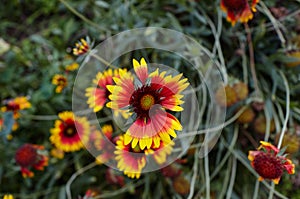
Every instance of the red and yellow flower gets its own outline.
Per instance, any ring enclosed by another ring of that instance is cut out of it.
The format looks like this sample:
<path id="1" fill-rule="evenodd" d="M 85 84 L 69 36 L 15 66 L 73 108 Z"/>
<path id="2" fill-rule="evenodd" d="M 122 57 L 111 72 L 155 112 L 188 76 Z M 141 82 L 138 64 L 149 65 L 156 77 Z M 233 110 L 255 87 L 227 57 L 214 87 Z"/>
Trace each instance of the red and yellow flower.
<path id="1" fill-rule="evenodd" d="M 56 85 L 56 87 L 55 92 L 57 93 L 61 93 L 62 91 L 68 84 L 67 78 L 63 75 L 59 74 L 57 74 L 53 76 L 52 80 L 52 84 Z"/>
<path id="2" fill-rule="evenodd" d="M 21 172 L 23 177 L 25 178 L 30 177 L 30 178 L 34 176 L 34 173 L 29 169 L 33 168 L 37 170 L 43 170 L 46 165 L 47 167 L 48 163 L 48 157 L 40 153 L 41 150 L 44 150 L 44 147 L 40 145 L 26 144 L 25 144 L 19 148 L 16 152 L 15 157 L 16 163 L 21 166 Z"/>
<path id="3" fill-rule="evenodd" d="M 104 163 L 114 158 L 114 149 L 115 145 L 111 143 L 113 143 L 113 139 L 112 135 L 113 133 L 113 129 L 111 125 L 104 125 L 101 129 L 102 133 L 98 131 L 97 133 L 97 137 L 95 140 L 95 147 L 99 152 L 101 154 L 96 157 L 96 161 L 100 164 Z"/>
<path id="4" fill-rule="evenodd" d="M 115 151 L 117 163 L 118 170 L 119 169 L 124 172 L 124 174 L 131 178 L 139 178 L 141 174 L 142 170 L 146 165 L 146 157 L 152 157 L 155 162 L 160 165 L 164 164 L 167 160 L 167 156 L 170 155 L 173 149 L 174 143 L 173 141 L 167 144 L 161 141 L 160 146 L 155 148 L 154 143 L 149 150 L 146 148 L 142 150 L 139 146 L 140 145 L 136 145 L 133 149 L 130 144 L 125 144 L 124 137 L 124 135 L 118 137 L 118 139 L 116 143 L 116 149 Z"/>
<path id="5" fill-rule="evenodd" d="M 252 166 L 259 175 L 260 175 L 259 180 L 267 179 L 271 180 L 276 184 L 278 184 L 280 179 L 283 174 L 284 169 L 285 170 L 290 174 L 294 174 L 295 172 L 295 166 L 292 162 L 292 161 L 286 158 L 285 156 L 279 155 L 279 149 L 271 144 L 267 142 L 261 141 L 261 145 L 259 147 L 257 151 L 249 151 L 248 159 L 251 161 Z"/>
<path id="6" fill-rule="evenodd" d="M 77 151 L 83 148 L 84 146 L 83 142 L 84 144 L 89 138 L 89 134 L 90 128 L 89 123 L 86 117 L 78 117 L 73 114 L 73 112 L 67 111 L 64 112 L 58 114 L 59 120 L 55 120 L 55 127 L 50 130 L 51 133 L 50 140 L 55 146 L 56 148 L 61 150 L 65 152 L 70 152 Z"/>
<path id="7" fill-rule="evenodd" d="M 131 115 L 131 119 L 133 122 L 124 135 L 124 144 L 126 145 L 130 143 L 133 149 L 138 146 L 142 151 L 146 146 L 149 150 L 153 143 L 155 148 L 159 147 L 161 141 L 167 143 L 171 143 L 171 137 L 177 137 L 176 130 L 182 130 L 182 126 L 176 117 L 166 111 L 168 110 L 178 112 L 182 111 L 183 109 L 180 105 L 184 103 L 182 99 L 184 96 L 180 93 L 188 86 L 187 79 L 181 79 L 182 73 L 173 77 L 170 75 L 166 75 L 166 71 L 160 73 L 158 69 L 148 75 L 148 67 L 143 57 L 139 62 L 134 59 L 133 62 L 134 70 L 137 76 L 135 80 L 131 73 L 122 73 L 119 78 L 115 76 L 114 80 L 116 85 L 108 85 L 107 88 L 112 93 L 108 98 L 112 101 L 106 104 L 107 106 L 114 110 L 128 110 Z"/>
<path id="8" fill-rule="evenodd" d="M 253 12 L 256 12 L 256 6 L 259 1 L 260 0 L 252 0 L 251 2 L 251 6 L 249 5 L 248 0 L 221 0 L 221 5 L 220 5 L 222 10 L 227 13 L 227 21 L 232 22 L 230 23 L 234 26 L 237 21 L 239 21 L 242 23 L 246 23 L 253 18 Z"/>
<path id="9" fill-rule="evenodd" d="M 20 115 L 19 111 L 25 109 L 30 108 L 31 106 L 31 104 L 26 97 L 16 97 L 16 98 L 9 100 L 5 101 L 3 107 L 1 107 L 1 111 L 4 112 L 12 111 L 14 115 L 14 119 L 16 119 L 20 117 Z"/>
<path id="10" fill-rule="evenodd" d="M 90 49 L 91 48 L 89 43 L 84 39 L 83 38 L 75 44 L 75 48 L 73 48 L 73 54 L 77 56 L 83 55 L 87 53 Z"/>
<path id="11" fill-rule="evenodd" d="M 124 139 L 123 135 L 118 137 L 120 138 L 116 141 L 116 149 L 115 151 L 117 163 L 118 170 L 119 169 L 124 172 L 124 174 L 131 178 L 140 178 L 140 177 L 142 170 L 146 165 L 146 161 L 145 150 L 141 150 L 139 146 L 137 144 L 133 149 L 129 144 L 127 145 L 124 144 Z"/>
<path id="12" fill-rule="evenodd" d="M 96 77 L 93 81 L 93 86 L 86 89 L 86 97 L 88 97 L 87 103 L 88 103 L 90 108 L 93 108 L 94 112 L 98 112 L 98 111 L 102 110 L 108 100 L 108 97 L 110 94 L 109 90 L 107 89 L 107 85 L 113 85 L 114 83 L 113 78 L 119 78 L 121 74 L 123 74 L 127 72 L 127 70 L 125 69 L 119 69 L 111 70 L 113 69 L 109 69 L 103 72 L 99 72 L 96 76 Z M 128 113 L 127 115 L 125 111 L 117 111 L 115 114 L 121 113 L 124 118 L 128 118 Z"/>

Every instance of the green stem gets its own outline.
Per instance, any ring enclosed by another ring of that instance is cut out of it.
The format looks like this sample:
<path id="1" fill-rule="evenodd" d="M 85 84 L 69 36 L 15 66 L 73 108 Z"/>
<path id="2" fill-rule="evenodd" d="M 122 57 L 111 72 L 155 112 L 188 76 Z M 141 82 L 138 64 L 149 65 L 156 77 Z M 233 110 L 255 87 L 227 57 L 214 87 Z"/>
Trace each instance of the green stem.
<path id="1" fill-rule="evenodd" d="M 67 8 L 68 9 L 74 14 L 78 17 L 84 21 L 88 24 L 93 26 L 98 29 L 102 31 L 105 31 L 106 29 L 100 26 L 89 19 L 87 18 L 76 10 L 68 3 L 64 0 L 60 0 L 60 2 L 64 4 Z"/>

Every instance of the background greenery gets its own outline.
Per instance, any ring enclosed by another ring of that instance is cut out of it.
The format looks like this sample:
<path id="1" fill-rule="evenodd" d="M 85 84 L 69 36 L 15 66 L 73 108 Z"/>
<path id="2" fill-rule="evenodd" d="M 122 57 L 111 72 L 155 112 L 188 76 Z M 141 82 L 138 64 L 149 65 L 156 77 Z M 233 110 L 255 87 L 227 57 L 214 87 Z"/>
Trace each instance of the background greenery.
<path id="1" fill-rule="evenodd" d="M 77 71 L 68 73 L 69 85 L 61 94 L 55 93 L 55 86 L 51 84 L 52 77 L 58 73 L 64 73 L 64 67 L 78 59 L 70 52 L 79 39 L 88 36 L 97 44 L 106 38 L 125 30 L 142 27 L 153 26 L 173 29 L 189 35 L 209 49 L 221 63 L 226 65 L 230 84 L 238 80 L 245 82 L 249 89 L 249 99 L 255 97 L 255 84 L 250 69 L 249 41 L 247 37 L 247 28 L 239 23 L 234 27 L 226 21 L 225 14 L 220 10 L 219 1 L 173 0 L 168 1 L 154 0 L 119 0 L 109 1 L 93 0 L 61 1 L 31 0 L 3 0 L 0 9 L 0 37 L 6 44 L 0 44 L 0 86 L 1 100 L 22 96 L 29 96 L 32 107 L 24 112 L 18 122 L 20 126 L 18 130 L 9 133 L 14 137 L 9 141 L 2 131 L 0 143 L 0 194 L 11 193 L 17 198 L 31 198 L 66 199 L 65 191 L 67 182 L 74 173 L 95 160 L 86 150 L 68 154 L 61 160 L 50 156 L 49 165 L 44 172 L 36 172 L 33 179 L 23 179 L 14 159 L 15 150 L 24 143 L 43 144 L 49 152 L 52 147 L 49 141 L 49 130 L 53 125 L 58 113 L 65 110 L 71 110 L 72 82 L 75 78 Z M 299 157 L 300 83 L 300 67 L 288 67 L 288 64 L 296 60 L 290 53 L 300 50 L 300 3 L 296 0 L 283 1 L 277 0 L 261 0 L 253 20 L 249 22 L 249 30 L 251 34 L 258 82 L 264 106 L 261 110 L 247 99 L 228 108 L 227 119 L 228 123 L 215 147 L 206 159 L 195 160 L 194 155 L 197 151 L 197 146 L 173 165 L 182 172 L 180 181 L 182 186 L 174 185 L 174 179 L 166 177 L 159 171 L 143 175 L 141 179 L 131 180 L 125 177 L 125 186 L 109 183 L 105 177 L 108 168 L 103 165 L 95 167 L 85 172 L 76 179 L 71 187 L 73 198 L 84 194 L 87 189 L 92 188 L 100 194 L 99 198 L 187 198 L 191 185 L 194 189 L 194 198 L 251 198 L 258 194 L 257 198 L 268 198 L 273 189 L 269 182 L 257 183 L 257 176 L 247 160 L 248 150 L 254 150 L 260 141 L 267 137 L 272 143 L 276 143 L 276 138 L 280 132 L 286 112 L 286 90 L 282 76 L 287 78 L 291 100 L 288 127 L 288 133 L 294 135 L 291 140 L 286 140 L 285 145 L 292 142 L 295 149 L 288 155 L 296 165 L 296 174 L 292 176 L 285 175 L 276 189 L 274 198 L 300 198 L 300 177 L 297 172 Z M 252 107 L 255 111 L 256 117 L 245 125 L 235 121 L 237 110 L 244 105 Z M 268 127 L 273 120 L 276 128 L 265 135 L 266 127 L 262 127 L 264 132 L 258 133 L 256 119 L 262 117 L 267 118 L 259 122 Z M 201 142 L 200 136 L 195 139 L 194 144 Z M 205 170 L 206 163 L 209 163 L 209 170 Z M 1 117 L 11 117 L 3 113 Z M 194 168 L 198 168 L 196 176 Z M 116 172 L 119 177 L 123 175 Z"/>

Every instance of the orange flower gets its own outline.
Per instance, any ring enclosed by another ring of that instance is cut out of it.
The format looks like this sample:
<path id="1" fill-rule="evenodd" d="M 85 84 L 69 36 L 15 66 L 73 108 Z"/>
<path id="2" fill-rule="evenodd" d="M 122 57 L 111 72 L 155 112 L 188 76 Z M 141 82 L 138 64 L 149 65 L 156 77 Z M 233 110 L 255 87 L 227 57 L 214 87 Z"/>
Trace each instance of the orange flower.
<path id="1" fill-rule="evenodd" d="M 271 180 L 276 184 L 278 184 L 280 179 L 283 174 L 284 169 L 285 170 L 290 174 L 294 174 L 295 172 L 295 166 L 292 162 L 292 161 L 286 158 L 285 156 L 279 155 L 279 149 L 271 144 L 267 142 L 261 141 L 261 144 L 257 151 L 249 151 L 248 159 L 251 161 L 252 166 L 260 176 L 259 180 L 267 179 Z"/>
<path id="2" fill-rule="evenodd" d="M 43 170 L 46 165 L 47 167 L 48 163 L 48 157 L 39 153 L 40 151 L 44 149 L 44 147 L 40 145 L 26 144 L 25 144 L 19 148 L 16 152 L 15 157 L 16 163 L 20 165 L 21 167 L 22 176 L 25 178 L 28 177 L 33 177 L 34 173 L 30 170 L 31 167 L 37 170 Z"/>
<path id="3" fill-rule="evenodd" d="M 248 0 L 221 0 L 221 5 L 220 5 L 222 10 L 227 13 L 227 21 L 231 22 L 232 26 L 234 26 L 237 21 L 240 21 L 242 23 L 246 23 L 253 18 L 253 12 L 256 12 L 256 6 L 259 1 L 260 0 L 252 0 L 251 7 L 249 5 Z"/>

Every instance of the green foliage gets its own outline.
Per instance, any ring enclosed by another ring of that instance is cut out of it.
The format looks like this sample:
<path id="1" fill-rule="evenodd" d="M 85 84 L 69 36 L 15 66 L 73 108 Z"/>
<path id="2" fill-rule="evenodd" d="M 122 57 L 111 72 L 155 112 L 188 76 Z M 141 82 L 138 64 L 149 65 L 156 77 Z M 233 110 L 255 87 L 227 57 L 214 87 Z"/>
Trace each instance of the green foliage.
<path id="1" fill-rule="evenodd" d="M 287 131 L 296 134 L 299 139 L 300 105 L 299 101 L 300 91 L 300 65 L 293 67 L 286 67 L 292 62 L 299 61 L 299 57 L 290 56 L 289 52 L 300 51 L 300 32 L 299 1 L 262 0 L 252 20 L 248 22 L 248 27 L 238 22 L 234 27 L 226 21 L 226 15 L 220 8 L 219 1 L 203 0 L 172 0 L 168 1 L 154 0 L 109 0 L 80 0 L 76 1 L 64 0 L 55 1 L 37 0 L 4 0 L 0 9 L 0 107 L 4 106 L 7 100 L 20 96 L 27 96 L 31 104 L 31 108 L 21 111 L 21 117 L 14 120 L 12 112 L 1 112 L 0 116 L 4 123 L 0 127 L 0 197 L 7 193 L 12 193 L 16 198 L 33 199 L 45 198 L 50 199 L 67 199 L 66 187 L 73 175 L 95 161 L 87 150 L 71 153 L 66 153 L 63 159 L 53 158 L 50 153 L 54 146 L 49 142 L 50 131 L 59 112 L 72 110 L 72 93 L 77 71 L 66 72 L 65 67 L 74 62 L 81 64 L 83 59 L 72 55 L 72 49 L 78 40 L 89 36 L 95 45 L 122 31 L 149 26 L 167 28 L 179 31 L 190 36 L 209 50 L 216 61 L 220 63 L 229 85 L 239 82 L 247 83 L 249 91 L 247 98 L 227 108 L 226 122 L 233 121 L 226 124 L 219 140 L 207 157 L 197 160 L 200 146 L 204 139 L 203 135 L 197 135 L 190 150 L 175 163 L 193 189 L 193 198 L 251 198 L 255 194 L 260 198 L 267 198 L 271 192 L 278 198 L 300 198 L 298 169 L 296 164 L 296 174 L 292 177 L 285 173 L 279 185 L 275 185 L 275 192 L 268 180 L 257 184 L 257 175 L 247 159 L 248 151 L 258 147 L 259 141 L 265 139 L 277 145 L 276 138 L 281 132 L 286 116 L 288 120 Z M 107 182 L 107 166 L 97 165 L 89 170 L 82 172 L 71 185 L 72 197 L 83 196 L 88 189 L 94 189 L 98 191 L 101 198 L 184 198 L 188 195 L 182 195 L 173 187 L 175 179 L 164 177 L 160 171 L 143 174 L 141 179 L 133 180 L 124 176 L 124 186 Z M 25 143 L 31 143 L 45 146 L 46 155 L 49 156 L 49 164 L 44 171 L 36 171 L 34 178 L 24 179 L 15 160 L 15 151 Z M 149 49 L 125 54 L 113 64 L 120 66 L 130 66 L 132 58 L 138 58 L 142 55 L 152 62 L 167 63 L 182 71 L 194 86 L 201 83 L 194 70 L 178 56 Z M 246 124 L 236 122 L 238 109 L 245 106 L 253 107 L 256 115 L 253 121 Z M 52 80 L 54 74 L 64 74 L 68 80 L 68 84 L 62 93 L 56 93 Z M 266 135 L 255 132 L 255 120 L 259 115 L 265 115 Z M 298 164 L 299 158 L 299 148 L 297 153 L 290 154 L 289 158 Z M 286 10 L 279 17 L 273 10 L 277 8 Z M 264 104 L 262 109 L 257 108 L 257 104 L 252 102 L 258 99 Z M 256 82 L 251 69 L 254 61 L 257 78 Z M 270 132 L 271 121 L 274 121 L 276 130 Z M 19 123 L 19 128 L 13 131 L 14 122 Z M 121 172 L 113 171 L 115 176 L 123 176 Z M 249 54 L 251 50 L 250 43 L 253 47 L 254 57 Z M 288 91 L 290 95 L 290 102 L 285 98 Z M 205 107 L 205 115 L 210 109 Z M 205 164 L 209 164 L 209 168 L 205 170 Z M 257 85 L 261 92 L 257 93 Z M 285 106 L 290 108 L 289 114 Z M 201 121 L 202 127 L 206 121 Z M 8 134 L 14 138 L 8 139 Z"/>

